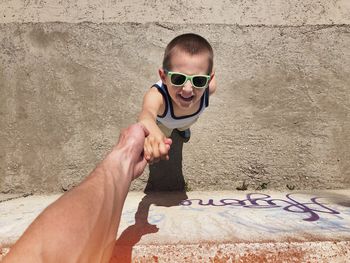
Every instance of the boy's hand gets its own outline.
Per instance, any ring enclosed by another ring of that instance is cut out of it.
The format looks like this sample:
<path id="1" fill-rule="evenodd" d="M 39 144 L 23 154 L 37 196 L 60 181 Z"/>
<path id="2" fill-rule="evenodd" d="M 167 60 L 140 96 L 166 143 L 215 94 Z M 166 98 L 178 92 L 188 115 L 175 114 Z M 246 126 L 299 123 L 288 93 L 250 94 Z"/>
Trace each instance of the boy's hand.
<path id="1" fill-rule="evenodd" d="M 169 160 L 169 152 L 172 141 L 171 139 L 166 137 L 162 134 L 160 135 L 156 135 L 150 134 L 146 137 L 144 145 L 144 156 L 146 160 L 149 164 L 152 164 L 160 161 L 161 160 Z"/>

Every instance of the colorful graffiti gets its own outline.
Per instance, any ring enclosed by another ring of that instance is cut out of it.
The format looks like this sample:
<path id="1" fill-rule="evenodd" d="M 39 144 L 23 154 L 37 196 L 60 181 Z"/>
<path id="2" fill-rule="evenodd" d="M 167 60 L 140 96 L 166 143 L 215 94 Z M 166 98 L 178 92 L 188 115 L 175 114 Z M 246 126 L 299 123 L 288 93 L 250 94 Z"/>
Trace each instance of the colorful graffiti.
<path id="1" fill-rule="evenodd" d="M 318 201 L 319 197 L 314 197 L 310 198 L 310 201 L 306 202 L 297 201 L 296 197 L 292 197 L 292 194 L 286 194 L 286 199 L 277 198 L 273 198 L 269 195 L 260 193 L 249 193 L 243 199 L 231 198 L 226 198 L 216 201 L 213 199 L 209 199 L 205 201 L 201 199 L 187 199 L 180 202 L 180 205 L 185 206 L 199 205 L 200 206 L 213 206 L 218 207 L 227 206 L 242 207 L 252 209 L 272 209 L 281 208 L 285 211 L 293 213 L 299 213 L 307 215 L 307 217 L 302 219 L 305 221 L 314 222 L 320 219 L 320 213 L 323 213 L 335 215 L 340 214 L 339 212 L 333 209 L 326 206 Z"/>

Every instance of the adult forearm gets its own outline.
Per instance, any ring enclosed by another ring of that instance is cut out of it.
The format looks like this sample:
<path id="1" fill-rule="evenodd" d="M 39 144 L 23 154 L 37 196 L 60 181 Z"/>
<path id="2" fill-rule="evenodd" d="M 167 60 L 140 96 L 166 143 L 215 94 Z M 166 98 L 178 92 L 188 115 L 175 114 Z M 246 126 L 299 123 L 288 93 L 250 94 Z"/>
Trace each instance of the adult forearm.
<path id="1" fill-rule="evenodd" d="M 132 178 L 132 172 L 130 164 L 126 158 L 121 156 L 117 151 L 112 151 L 81 184 L 64 195 L 46 209 L 43 212 L 33 223 L 22 237 L 11 250 L 9 255 L 4 262 L 108 262 L 113 249 L 122 209 Z M 16 253 L 17 249 L 21 253 Z"/>
<path id="2" fill-rule="evenodd" d="M 143 148 L 145 137 L 149 133 L 141 124 L 135 124 L 122 131 L 117 144 L 110 153 L 81 184 L 62 196 L 47 208 L 38 216 L 12 248 L 3 263 L 14 262 L 65 262 L 109 262 L 113 249 L 123 206 L 131 181 L 141 175 L 147 163 L 143 155 Z"/>

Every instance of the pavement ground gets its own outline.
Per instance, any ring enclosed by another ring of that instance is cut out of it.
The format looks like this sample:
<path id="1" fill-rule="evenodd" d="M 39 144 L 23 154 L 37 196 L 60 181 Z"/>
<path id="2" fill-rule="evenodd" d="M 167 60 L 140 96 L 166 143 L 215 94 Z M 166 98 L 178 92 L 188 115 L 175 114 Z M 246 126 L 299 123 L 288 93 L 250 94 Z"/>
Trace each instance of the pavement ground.
<path id="1" fill-rule="evenodd" d="M 113 262 L 350 262 L 350 190 L 326 190 L 324 191 L 293 191 L 289 192 L 263 191 L 250 192 L 240 191 L 189 192 L 185 193 L 175 192 L 162 192 L 156 193 L 130 192 L 125 202 L 119 229 Z M 0 242 L 3 255 L 41 211 L 61 195 L 38 196 L 0 195 Z"/>

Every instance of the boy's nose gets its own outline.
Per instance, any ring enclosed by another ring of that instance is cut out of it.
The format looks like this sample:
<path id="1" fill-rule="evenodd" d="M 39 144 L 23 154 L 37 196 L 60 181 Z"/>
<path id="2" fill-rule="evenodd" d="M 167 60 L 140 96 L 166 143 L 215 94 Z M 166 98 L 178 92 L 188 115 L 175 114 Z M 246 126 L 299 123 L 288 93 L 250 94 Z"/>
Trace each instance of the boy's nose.
<path id="1" fill-rule="evenodd" d="M 192 92 L 193 87 L 191 81 L 189 80 L 187 80 L 184 85 L 182 89 L 184 90 L 182 91 L 188 92 Z"/>

